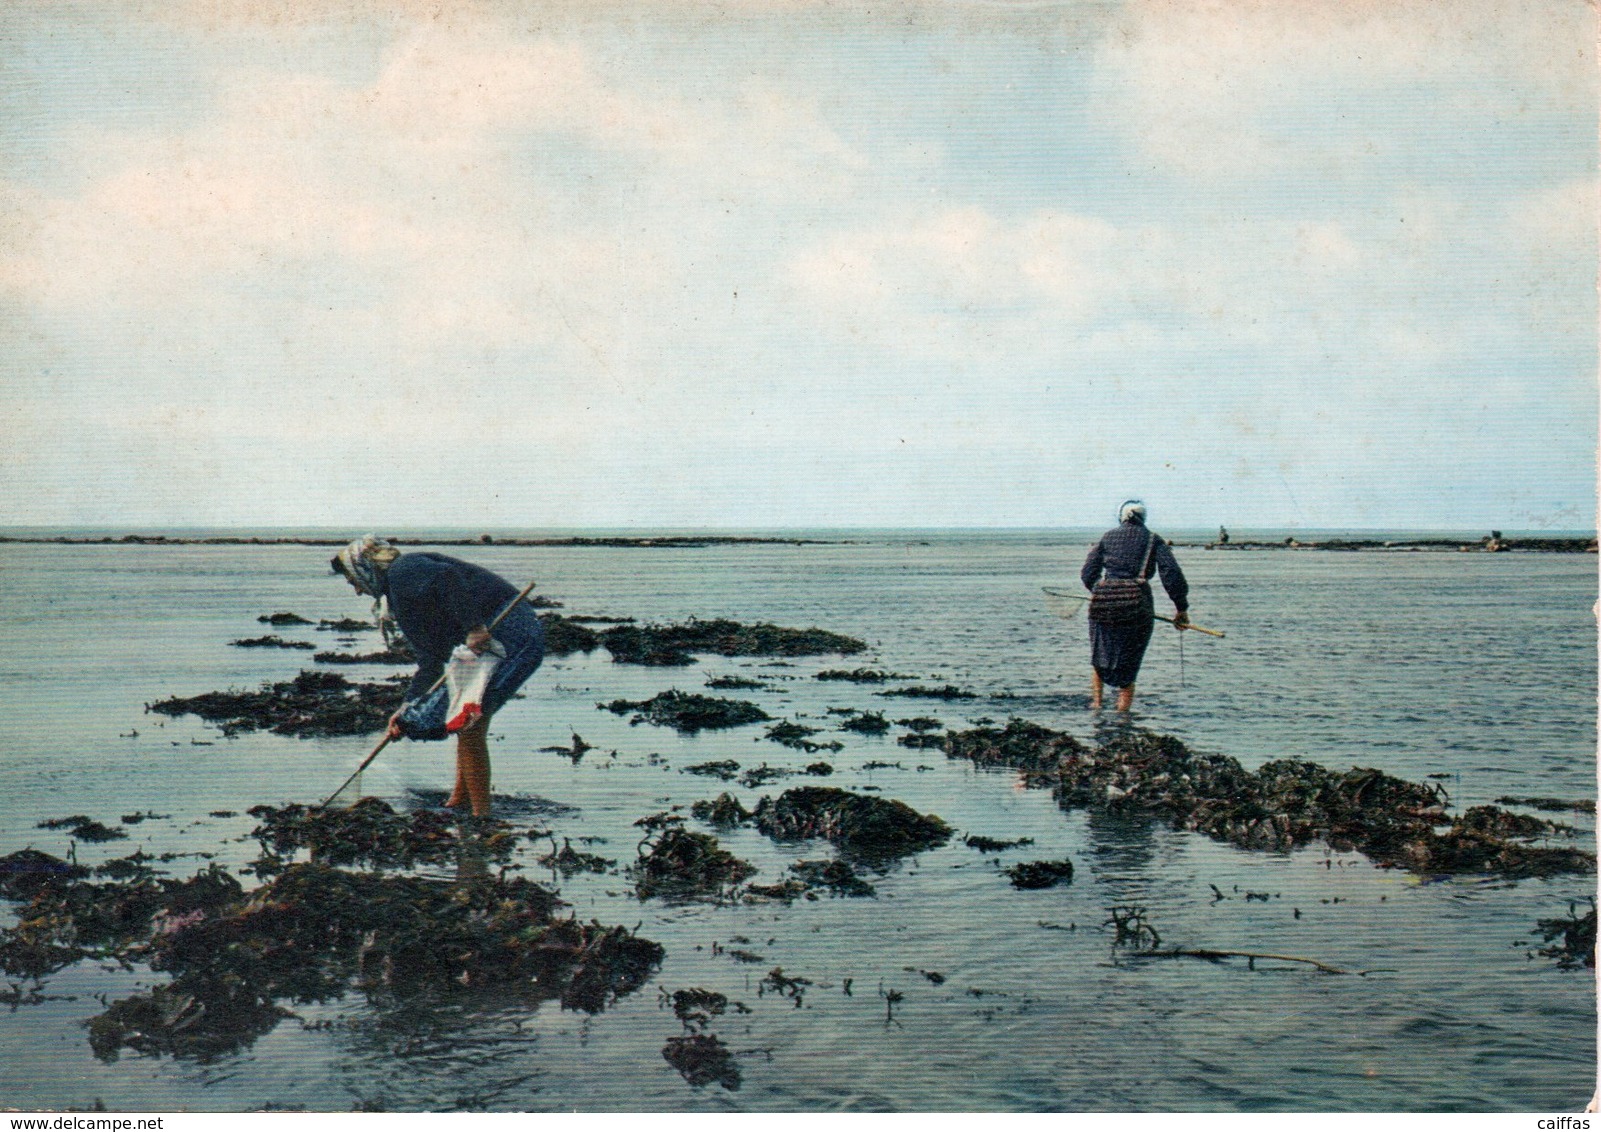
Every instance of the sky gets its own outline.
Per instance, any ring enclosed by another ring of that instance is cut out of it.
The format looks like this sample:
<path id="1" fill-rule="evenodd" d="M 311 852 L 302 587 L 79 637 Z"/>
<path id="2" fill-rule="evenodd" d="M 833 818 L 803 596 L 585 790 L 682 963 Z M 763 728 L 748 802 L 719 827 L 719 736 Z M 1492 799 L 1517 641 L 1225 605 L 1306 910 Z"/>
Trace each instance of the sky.
<path id="1" fill-rule="evenodd" d="M 1595 10 L 1582 0 L 1210 0 L 858 3 L 789 0 L 361 3 L 324 0 L 29 1 L 0 7 L 0 526 L 603 527 L 1107 526 L 1124 498 L 1144 497 L 1157 528 L 1592 529 L 1596 515 L 1598 102 Z"/>

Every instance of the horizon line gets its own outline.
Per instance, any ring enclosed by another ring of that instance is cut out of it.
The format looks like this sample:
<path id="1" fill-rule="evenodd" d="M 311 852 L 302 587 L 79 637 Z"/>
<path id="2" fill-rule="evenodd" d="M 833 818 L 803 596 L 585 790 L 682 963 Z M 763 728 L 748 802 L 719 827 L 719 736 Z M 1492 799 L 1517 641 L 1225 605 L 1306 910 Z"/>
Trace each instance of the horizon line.
<path id="1" fill-rule="evenodd" d="M 666 525 L 620 524 L 574 525 L 563 524 L 470 526 L 422 523 L 404 524 L 284 524 L 218 524 L 0 523 L 0 532 L 28 531 L 118 533 L 136 535 L 142 532 L 211 532 L 354 531 L 358 525 L 365 531 L 496 534 L 547 532 L 611 532 L 620 531 L 677 535 L 746 532 L 863 532 L 886 531 L 931 532 L 994 532 L 1076 531 L 1108 527 L 1104 520 L 1078 523 L 1001 525 L 997 524 L 945 525 L 887 524 Z M 1598 527 L 1494 527 L 1487 525 L 1317 525 L 1294 523 L 1253 523 L 1236 526 L 1238 532 L 1287 531 L 1362 533 L 1430 533 L 1453 534 L 1500 531 L 1505 534 L 1597 534 Z M 1213 529 L 1213 523 L 1166 525 L 1171 530 L 1197 531 Z"/>

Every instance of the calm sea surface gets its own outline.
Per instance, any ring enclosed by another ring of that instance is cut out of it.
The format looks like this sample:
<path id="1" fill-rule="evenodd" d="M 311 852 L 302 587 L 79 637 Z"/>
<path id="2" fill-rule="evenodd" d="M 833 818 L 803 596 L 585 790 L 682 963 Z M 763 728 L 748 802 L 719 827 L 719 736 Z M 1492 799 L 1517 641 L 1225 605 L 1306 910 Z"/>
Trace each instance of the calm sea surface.
<path id="1" fill-rule="evenodd" d="M 965 703 L 876 698 L 873 688 L 812 679 L 841 659 L 705 659 L 689 669 L 629 668 L 597 654 L 550 659 L 494 724 L 495 791 L 557 802 L 542 824 L 628 864 L 643 816 L 730 790 L 748 806 L 796 781 L 877 790 L 956 826 L 953 842 L 872 876 L 877 898 L 733 906 L 638 901 L 618 874 L 559 882 L 579 916 L 638 928 L 668 952 L 656 980 L 597 1016 L 467 996 L 400 1013 L 352 996 L 300 1012 L 240 1053 L 206 1065 L 131 1055 L 106 1064 L 92 1057 L 82 1023 L 111 999 L 165 981 L 161 975 L 81 964 L 47 980 L 47 1001 L 0 1014 L 0 1095 L 13 1107 L 226 1110 L 252 1108 L 708 1110 L 1579 1110 L 1595 1088 L 1594 978 L 1529 956 L 1535 924 L 1594 892 L 1594 879 L 1423 881 L 1320 846 L 1288 855 L 1246 852 L 1156 825 L 1062 812 L 1047 793 L 932 752 L 840 731 L 841 752 L 812 756 L 761 740 L 761 725 L 689 738 L 597 710 L 597 701 L 697 690 L 720 673 L 763 677 L 775 690 L 744 693 L 774 716 L 832 729 L 831 706 L 937 717 L 952 728 L 1016 715 L 1089 738 L 1115 723 L 1087 712 L 1087 626 L 1049 615 L 1040 587 L 1073 584 L 1092 532 L 999 535 L 845 534 L 838 545 L 715 546 L 702 549 L 480 548 L 458 552 L 565 603 L 565 611 L 665 621 L 717 616 L 847 632 L 872 646 L 842 666 L 872 665 L 980 693 Z M 1592 799 L 1596 789 L 1596 558 L 1584 555 L 1180 550 L 1198 623 L 1228 631 L 1222 642 L 1158 629 L 1140 682 L 1135 723 L 1254 766 L 1281 756 L 1441 779 L 1459 808 L 1514 794 Z M 256 733 L 227 739 L 197 718 L 146 714 L 153 700 L 292 677 L 311 654 L 228 646 L 266 631 L 257 616 L 286 609 L 314 619 L 369 615 L 314 547 L 0 545 L 0 855 L 28 846 L 65 856 L 68 836 L 35 827 L 44 819 L 83 812 L 110 824 L 136 810 L 171 816 L 128 827 L 130 840 L 76 849 L 83 863 L 133 852 L 213 852 L 232 869 L 256 856 L 249 805 L 321 800 L 369 750 L 371 738 L 307 741 Z M 662 1059 L 663 1042 L 682 1031 L 659 993 L 694 987 L 720 991 L 750 1008 L 712 1027 L 740 1055 L 741 1088 L 692 1087 Z M 1119 960 L 1102 925 L 1112 905 L 1142 904 L 1166 945 L 1288 953 L 1368 974 L 1334 977 L 1296 964 Z M 452 747 L 408 742 L 386 752 L 364 778 L 365 791 L 402 803 L 411 791 L 449 786 Z M 781 780 L 758 792 L 681 772 L 708 759 L 799 768 L 821 756 L 837 768 L 831 779 Z M 831 855 L 825 842 L 784 847 L 747 828 L 721 839 L 772 883 L 790 861 Z M 999 870 L 1016 861 L 1064 857 L 1078 867 L 1070 886 L 1018 892 Z M 811 981 L 800 1003 L 757 991 L 771 968 Z M 965 833 L 1034 843 L 984 856 L 960 843 Z M 539 748 L 568 744 L 575 731 L 596 748 L 577 764 Z M 366 652 L 309 627 L 283 635 Z M 763 955 L 759 966 L 730 959 L 730 945 Z M 1580 824 L 1579 845 L 1594 851 L 1594 820 Z M 885 994 L 903 995 L 887 1023 Z"/>

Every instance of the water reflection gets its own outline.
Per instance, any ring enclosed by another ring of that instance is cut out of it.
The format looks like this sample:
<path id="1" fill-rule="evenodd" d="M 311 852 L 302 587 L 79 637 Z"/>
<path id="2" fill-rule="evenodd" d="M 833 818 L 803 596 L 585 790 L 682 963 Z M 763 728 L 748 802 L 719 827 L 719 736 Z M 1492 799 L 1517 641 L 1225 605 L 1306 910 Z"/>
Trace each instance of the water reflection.
<path id="1" fill-rule="evenodd" d="M 441 1108 L 468 1110 L 521 1107 L 535 1103 L 542 1071 L 536 1059 L 541 1036 L 526 1024 L 531 1008 L 522 998 L 499 988 L 373 1000 L 374 1012 L 349 1019 L 348 1058 L 339 1064 L 337 1074 L 353 1099 L 353 1107 L 365 1111 Z"/>
<path id="2" fill-rule="evenodd" d="M 460 890 L 469 890 L 481 886 L 490 879 L 488 853 L 479 832 L 465 827 L 458 841 L 455 882 Z"/>
<path id="3" fill-rule="evenodd" d="M 1087 811 L 1085 826 L 1088 836 L 1091 856 L 1090 867 L 1101 879 L 1109 881 L 1137 880 L 1145 876 L 1155 855 L 1155 839 L 1158 822 L 1147 815 L 1131 812 L 1125 813 L 1099 808 Z"/>

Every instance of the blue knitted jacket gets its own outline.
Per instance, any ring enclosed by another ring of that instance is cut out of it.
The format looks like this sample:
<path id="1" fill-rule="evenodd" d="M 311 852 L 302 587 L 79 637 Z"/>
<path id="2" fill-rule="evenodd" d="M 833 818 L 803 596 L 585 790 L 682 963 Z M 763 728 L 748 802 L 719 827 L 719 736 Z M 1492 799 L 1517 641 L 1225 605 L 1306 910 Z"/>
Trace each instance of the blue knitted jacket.
<path id="1" fill-rule="evenodd" d="M 425 693 L 443 671 L 453 649 L 464 642 L 472 627 L 489 624 L 518 594 L 518 588 L 487 569 L 436 552 L 412 552 L 396 558 L 384 574 L 389 609 L 418 658 L 419 667 L 405 694 L 408 702 Z"/>

